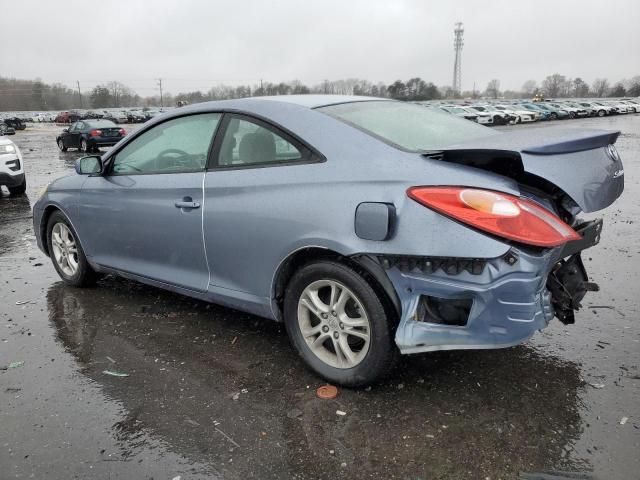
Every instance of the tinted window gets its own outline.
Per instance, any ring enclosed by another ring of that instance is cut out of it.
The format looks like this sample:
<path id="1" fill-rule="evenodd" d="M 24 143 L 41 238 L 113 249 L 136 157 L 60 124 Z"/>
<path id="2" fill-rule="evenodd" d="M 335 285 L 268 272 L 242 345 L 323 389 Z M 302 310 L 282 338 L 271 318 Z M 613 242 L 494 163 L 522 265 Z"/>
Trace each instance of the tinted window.
<path id="1" fill-rule="evenodd" d="M 227 125 L 220 149 L 218 166 L 241 166 L 298 161 L 306 158 L 305 152 L 292 143 L 270 129 L 247 119 L 232 117 Z"/>
<path id="2" fill-rule="evenodd" d="M 202 171 L 206 163 L 211 142 L 216 128 L 221 118 L 221 114 L 213 113 L 182 117 L 164 122 L 154 127 L 131 142 L 116 155 L 113 168 L 113 174 L 168 173 L 178 173 Z"/>
<path id="3" fill-rule="evenodd" d="M 396 146 L 412 151 L 421 151 L 433 149 L 445 145 L 498 134 L 487 127 L 481 126 L 467 120 L 413 104 L 390 101 L 363 101 L 323 107 L 317 109 Z"/>

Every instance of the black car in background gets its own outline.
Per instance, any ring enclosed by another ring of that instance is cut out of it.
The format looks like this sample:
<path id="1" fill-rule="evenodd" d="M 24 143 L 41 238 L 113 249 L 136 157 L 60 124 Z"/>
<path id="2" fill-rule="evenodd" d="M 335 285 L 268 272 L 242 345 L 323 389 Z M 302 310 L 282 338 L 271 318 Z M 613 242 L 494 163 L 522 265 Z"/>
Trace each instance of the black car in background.
<path id="1" fill-rule="evenodd" d="M 68 129 L 64 129 L 60 135 L 56 139 L 58 146 L 61 151 L 67 151 L 68 148 L 75 148 L 82 152 L 91 152 L 96 151 L 101 147 L 109 147 L 114 145 L 120 141 L 126 134 L 125 130 L 109 120 L 101 119 L 97 120 L 83 120 L 73 123 Z"/>
<path id="2" fill-rule="evenodd" d="M 0 136 L 7 135 L 15 135 L 15 130 L 13 127 L 9 127 L 8 125 L 3 122 L 0 122 Z"/>
<path id="3" fill-rule="evenodd" d="M 16 130 L 22 130 L 26 129 L 26 125 L 25 124 L 20 118 L 16 117 L 10 117 L 12 118 L 7 118 L 3 120 L 3 121 L 6 125 L 15 129 Z"/>

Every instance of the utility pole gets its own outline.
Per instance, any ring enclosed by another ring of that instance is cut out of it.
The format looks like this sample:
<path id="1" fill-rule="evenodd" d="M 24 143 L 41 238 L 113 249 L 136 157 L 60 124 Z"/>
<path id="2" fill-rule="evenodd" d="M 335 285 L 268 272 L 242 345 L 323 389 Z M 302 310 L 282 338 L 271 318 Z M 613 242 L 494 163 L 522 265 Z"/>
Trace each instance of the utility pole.
<path id="1" fill-rule="evenodd" d="M 161 109 L 163 109 L 163 95 L 162 84 L 162 80 L 160 77 L 157 81 L 158 85 L 159 85 L 160 95 L 161 105 Z"/>
<path id="2" fill-rule="evenodd" d="M 461 53 L 464 42 L 463 41 L 463 35 L 464 31 L 462 22 L 456 22 L 454 30 L 454 43 L 455 59 L 454 64 L 453 83 L 452 87 L 456 93 L 460 93 L 461 89 Z"/>
<path id="3" fill-rule="evenodd" d="M 77 80 L 77 88 L 79 96 L 80 108 L 82 108 L 82 99 L 80 87 L 79 80 Z"/>

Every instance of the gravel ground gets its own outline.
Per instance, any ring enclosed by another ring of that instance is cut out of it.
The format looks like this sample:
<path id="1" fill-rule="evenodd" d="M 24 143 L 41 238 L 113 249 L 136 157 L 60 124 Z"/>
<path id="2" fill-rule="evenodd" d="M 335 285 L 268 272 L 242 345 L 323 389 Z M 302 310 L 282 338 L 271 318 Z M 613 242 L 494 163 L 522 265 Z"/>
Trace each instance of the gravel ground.
<path id="1" fill-rule="evenodd" d="M 12 137 L 23 151 L 28 182 L 27 197 L 0 197 L 0 478 L 58 479 L 83 478 L 109 479 L 292 478 L 504 479 L 531 478 L 521 472 L 583 472 L 579 478 L 640 479 L 640 339 L 639 314 L 640 194 L 640 114 L 608 118 L 577 120 L 554 125 L 616 129 L 623 131 L 617 145 L 626 167 L 626 191 L 615 205 L 602 213 L 606 224 L 601 243 L 584 256 L 592 280 L 600 283 L 601 292 L 589 294 L 574 326 L 564 326 L 557 321 L 524 345 L 499 351 L 443 352 L 405 357 L 394 377 L 381 385 L 358 391 L 342 390 L 335 400 L 319 400 L 314 391 L 323 382 L 307 371 L 290 348 L 282 325 L 109 276 L 93 289 L 76 289 L 62 285 L 49 260 L 35 246 L 29 210 L 39 191 L 54 178 L 72 173 L 76 152 L 60 153 L 54 139 L 59 126 L 32 126 Z M 104 371 L 125 372 L 129 377 L 111 376 Z M 546 128 L 543 124 L 503 128 Z"/>

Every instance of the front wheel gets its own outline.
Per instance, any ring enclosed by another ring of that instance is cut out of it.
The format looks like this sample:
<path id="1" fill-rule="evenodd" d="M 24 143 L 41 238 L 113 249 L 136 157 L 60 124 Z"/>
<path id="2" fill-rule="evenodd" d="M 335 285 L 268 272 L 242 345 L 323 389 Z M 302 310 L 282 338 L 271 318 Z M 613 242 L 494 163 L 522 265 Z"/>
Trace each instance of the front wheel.
<path id="1" fill-rule="evenodd" d="M 380 379 L 392 369 L 398 354 L 393 337 L 395 322 L 389 318 L 380 300 L 371 286 L 362 276 L 345 265 L 330 260 L 307 265 L 297 272 L 288 284 L 284 307 L 285 324 L 291 343 L 310 368 L 329 381 L 349 387 L 364 386 Z"/>
<path id="2" fill-rule="evenodd" d="M 90 148 L 86 140 L 82 139 L 80 143 L 79 150 L 81 152 L 87 152 L 87 154 L 90 150 Z"/>
<path id="3" fill-rule="evenodd" d="M 88 262 L 78 239 L 77 235 L 68 219 L 60 211 L 56 211 L 50 217 L 47 224 L 47 239 L 48 251 L 54 267 L 64 282 L 74 286 L 81 287 L 88 286 L 94 284 L 97 278 L 97 274 L 91 267 Z"/>
<path id="4" fill-rule="evenodd" d="M 606 113 L 604 110 L 599 110 L 597 115 L 600 117 L 604 117 Z"/>
<path id="5" fill-rule="evenodd" d="M 57 144 L 60 151 L 65 152 L 67 151 L 67 147 L 64 145 L 64 141 L 62 139 L 58 139 Z"/>

